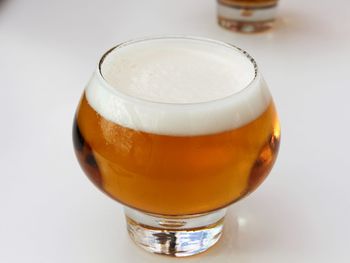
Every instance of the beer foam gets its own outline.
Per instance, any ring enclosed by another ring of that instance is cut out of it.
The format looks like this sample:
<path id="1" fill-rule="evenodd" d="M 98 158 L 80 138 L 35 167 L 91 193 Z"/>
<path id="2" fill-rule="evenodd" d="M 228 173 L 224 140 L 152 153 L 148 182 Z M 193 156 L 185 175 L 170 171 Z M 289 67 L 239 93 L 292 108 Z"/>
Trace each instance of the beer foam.
<path id="1" fill-rule="evenodd" d="M 230 45 L 215 41 L 205 39 L 173 37 L 132 41 L 125 43 L 109 51 L 102 60 L 99 68 L 90 81 L 86 89 L 86 96 L 89 103 L 98 113 L 108 120 L 120 125 L 136 130 L 159 134 L 188 136 L 209 134 L 221 132 L 242 126 L 258 117 L 267 107 L 271 98 L 265 83 L 257 70 L 253 60 L 244 52 Z"/>

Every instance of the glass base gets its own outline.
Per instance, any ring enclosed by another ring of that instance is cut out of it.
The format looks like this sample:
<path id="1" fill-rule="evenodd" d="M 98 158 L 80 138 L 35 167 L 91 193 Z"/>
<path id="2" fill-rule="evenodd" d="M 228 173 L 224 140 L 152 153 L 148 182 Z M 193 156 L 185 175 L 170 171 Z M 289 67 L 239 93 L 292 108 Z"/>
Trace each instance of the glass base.
<path id="1" fill-rule="evenodd" d="M 265 31 L 272 28 L 275 18 L 277 9 L 277 5 L 268 6 L 262 7 L 257 7 L 249 6 L 251 7 L 229 6 L 218 3 L 218 21 L 219 25 L 223 27 L 232 31 L 244 33 L 256 33 Z"/>
<path id="2" fill-rule="evenodd" d="M 272 21 L 254 22 L 238 21 L 228 20 L 223 18 L 219 18 L 218 21 L 221 26 L 231 31 L 243 33 L 255 33 L 264 32 L 272 28 L 274 23 L 273 19 Z"/>
<path id="3" fill-rule="evenodd" d="M 227 209 L 223 209 L 209 213 L 189 216 L 163 216 L 148 214 L 129 208 L 125 208 L 125 212 L 128 231 L 130 236 L 137 245 L 150 252 L 160 254 L 177 257 L 184 257 L 194 255 L 203 252 L 215 244 L 219 239 L 222 233 L 223 225 L 223 220 Z"/>

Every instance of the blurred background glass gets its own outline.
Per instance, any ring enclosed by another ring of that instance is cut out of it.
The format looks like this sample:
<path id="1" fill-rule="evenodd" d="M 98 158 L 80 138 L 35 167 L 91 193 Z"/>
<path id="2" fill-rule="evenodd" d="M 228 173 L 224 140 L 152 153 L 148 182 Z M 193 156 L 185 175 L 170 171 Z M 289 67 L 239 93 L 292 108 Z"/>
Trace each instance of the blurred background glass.
<path id="1" fill-rule="evenodd" d="M 278 0 L 217 0 L 218 6 L 218 22 L 221 26 L 230 30 L 245 33 L 253 33 L 262 32 L 272 28 L 276 16 L 277 6 Z"/>

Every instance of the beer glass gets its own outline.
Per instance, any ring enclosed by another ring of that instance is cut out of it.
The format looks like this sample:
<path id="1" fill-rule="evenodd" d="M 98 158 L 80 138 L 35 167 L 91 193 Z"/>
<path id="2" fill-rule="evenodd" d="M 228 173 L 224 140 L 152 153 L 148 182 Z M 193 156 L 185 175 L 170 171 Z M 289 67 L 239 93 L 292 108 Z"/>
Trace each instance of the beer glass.
<path id="1" fill-rule="evenodd" d="M 267 176 L 276 158 L 280 136 L 280 129 L 274 104 L 268 89 L 253 58 L 244 51 L 232 45 L 212 40 L 193 37 L 171 36 L 135 40 L 123 43 L 107 51 L 102 57 L 95 72 L 86 87 L 78 106 L 73 125 L 73 139 L 76 156 L 84 172 L 99 189 L 124 206 L 128 232 L 137 245 L 151 252 L 179 257 L 194 255 L 207 249 L 217 242 L 221 235 L 227 207 L 255 190 Z"/>
<path id="2" fill-rule="evenodd" d="M 249 33 L 260 32 L 265 31 L 271 28 L 275 19 L 278 1 L 279 0 L 217 0 L 217 7 L 218 21 L 219 25 L 232 31 L 236 31 L 244 33 Z"/>

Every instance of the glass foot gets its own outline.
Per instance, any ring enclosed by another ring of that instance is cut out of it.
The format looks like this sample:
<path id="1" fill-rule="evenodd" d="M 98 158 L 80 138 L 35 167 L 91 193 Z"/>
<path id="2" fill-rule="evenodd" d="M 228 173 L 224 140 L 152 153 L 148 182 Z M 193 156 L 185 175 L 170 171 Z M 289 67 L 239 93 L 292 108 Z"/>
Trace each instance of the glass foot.
<path id="1" fill-rule="evenodd" d="M 231 6 L 220 3 L 218 3 L 218 21 L 219 25 L 229 30 L 244 33 L 256 33 L 265 31 L 272 28 L 275 19 L 277 8 L 277 4 L 266 6 L 257 6 L 259 7 L 250 6 L 246 7 L 233 5 Z"/>
<path id="2" fill-rule="evenodd" d="M 215 244 L 219 239 L 222 233 L 223 225 L 223 220 L 227 209 L 222 209 L 211 213 L 187 216 L 162 216 L 143 213 L 133 209 L 125 208 L 125 213 L 127 222 L 127 226 L 129 234 L 136 244 L 149 252 L 177 257 L 184 257 L 194 255 L 203 252 Z"/>
<path id="3" fill-rule="evenodd" d="M 274 21 L 254 22 L 244 22 L 240 21 L 228 20 L 223 18 L 219 18 L 219 24 L 223 27 L 231 31 L 239 32 L 244 33 L 257 33 L 266 31 L 272 28 Z"/>

